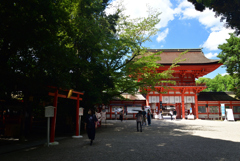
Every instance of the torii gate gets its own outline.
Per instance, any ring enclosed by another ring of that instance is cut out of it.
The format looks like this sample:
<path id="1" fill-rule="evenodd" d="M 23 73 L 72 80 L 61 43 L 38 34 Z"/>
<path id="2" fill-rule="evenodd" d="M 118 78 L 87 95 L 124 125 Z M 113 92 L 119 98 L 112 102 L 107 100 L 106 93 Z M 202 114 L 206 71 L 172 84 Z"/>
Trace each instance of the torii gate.
<path id="1" fill-rule="evenodd" d="M 54 110 L 54 117 L 52 117 L 51 127 L 50 142 L 52 144 L 54 144 L 55 132 L 56 122 L 57 106 L 58 97 L 64 98 L 68 98 L 77 100 L 76 105 L 76 136 L 77 136 L 81 135 L 79 133 L 79 108 L 80 104 L 79 101 L 83 99 L 79 97 L 85 93 L 83 92 L 79 92 L 71 90 L 64 90 L 60 89 L 63 91 L 67 91 L 68 93 L 67 95 L 59 94 L 59 89 L 55 87 L 49 87 L 52 88 L 56 89 L 54 93 L 49 92 L 48 96 L 54 96 L 54 101 L 53 106 L 55 107 Z M 72 95 L 72 93 L 78 94 L 77 95 L 77 97 L 70 96 Z M 55 144 L 58 144 L 56 141 Z"/>

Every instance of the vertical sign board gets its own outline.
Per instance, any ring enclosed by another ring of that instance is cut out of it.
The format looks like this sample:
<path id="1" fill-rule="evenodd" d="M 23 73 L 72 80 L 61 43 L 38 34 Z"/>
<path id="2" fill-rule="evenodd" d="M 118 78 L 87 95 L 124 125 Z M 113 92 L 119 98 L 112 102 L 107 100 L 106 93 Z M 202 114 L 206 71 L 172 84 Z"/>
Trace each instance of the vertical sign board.
<path id="1" fill-rule="evenodd" d="M 82 108 L 81 106 L 79 109 L 79 119 L 80 117 L 79 122 L 79 136 L 75 136 L 81 138 L 83 136 L 80 135 L 81 123 L 81 116 L 83 116 L 84 110 L 83 106 Z"/>
<path id="2" fill-rule="evenodd" d="M 80 107 L 79 110 L 79 116 L 83 116 L 83 114 L 84 108 Z"/>
<path id="3" fill-rule="evenodd" d="M 221 104 L 221 110 L 222 116 L 225 116 L 225 104 Z"/>
<path id="4" fill-rule="evenodd" d="M 234 118 L 233 112 L 232 109 L 226 109 L 227 120 L 230 121 L 235 121 Z"/>
<path id="5" fill-rule="evenodd" d="M 56 107 L 52 106 L 46 106 L 45 109 L 45 117 L 49 118 L 48 119 L 47 124 L 47 144 L 49 147 L 49 142 L 50 138 L 49 140 L 50 130 L 50 117 L 54 117 L 54 108 Z"/>

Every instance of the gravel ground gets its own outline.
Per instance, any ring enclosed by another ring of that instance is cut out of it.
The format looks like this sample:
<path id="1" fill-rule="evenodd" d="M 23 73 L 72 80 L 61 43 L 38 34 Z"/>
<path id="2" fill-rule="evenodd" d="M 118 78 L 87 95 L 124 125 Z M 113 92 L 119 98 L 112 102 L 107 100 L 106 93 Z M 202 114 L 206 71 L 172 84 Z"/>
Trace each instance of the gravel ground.
<path id="1" fill-rule="evenodd" d="M 120 122 L 119 120 L 115 121 L 107 121 L 107 124 L 103 124 L 102 127 L 97 129 L 96 138 L 91 147 L 90 145 L 85 132 L 82 139 L 75 139 L 69 138 L 59 141 L 59 145 L 47 147 L 43 145 L 0 155 L 0 160 L 21 161 L 32 160 L 30 161 L 43 160 L 60 161 L 64 160 L 89 161 L 119 161 L 138 160 L 142 161 L 171 160 L 197 161 L 198 160 L 204 161 L 211 160 L 223 161 L 227 160 L 236 161 L 240 161 L 240 122 L 209 121 L 201 120 L 179 120 L 175 121 L 152 120 L 152 126 L 143 126 L 143 132 L 136 132 L 136 121 L 131 120 Z"/>

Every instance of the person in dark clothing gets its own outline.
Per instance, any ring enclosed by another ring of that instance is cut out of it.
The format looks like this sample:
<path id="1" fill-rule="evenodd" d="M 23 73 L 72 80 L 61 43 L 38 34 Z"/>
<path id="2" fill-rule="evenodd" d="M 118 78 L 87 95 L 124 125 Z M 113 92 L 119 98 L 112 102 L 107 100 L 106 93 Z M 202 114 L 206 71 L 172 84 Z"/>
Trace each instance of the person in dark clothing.
<path id="1" fill-rule="evenodd" d="M 147 117 L 148 125 L 151 125 L 151 112 L 149 108 L 148 110 Z"/>
<path id="2" fill-rule="evenodd" d="M 176 108 L 175 110 L 174 108 L 173 115 L 174 117 L 175 115 L 175 119 L 176 121 L 177 113 Z"/>
<path id="3" fill-rule="evenodd" d="M 143 110 L 142 114 L 143 116 L 142 125 L 145 123 L 146 126 L 146 112 L 143 107 L 142 111 Z"/>
<path id="4" fill-rule="evenodd" d="M 121 110 L 120 115 L 120 119 L 122 123 L 123 120 L 123 112 Z"/>
<path id="5" fill-rule="evenodd" d="M 142 120 L 143 118 L 142 111 L 139 111 L 136 116 L 137 120 L 136 118 L 137 126 L 137 131 L 139 131 L 139 124 L 140 126 L 140 132 L 142 132 Z"/>
<path id="6" fill-rule="evenodd" d="M 92 145 L 93 141 L 95 138 L 95 128 L 97 128 L 97 121 L 98 121 L 94 113 L 94 110 L 90 109 L 89 110 L 85 120 L 85 130 L 87 130 L 88 137 L 91 141 L 90 140 L 90 145 Z"/>

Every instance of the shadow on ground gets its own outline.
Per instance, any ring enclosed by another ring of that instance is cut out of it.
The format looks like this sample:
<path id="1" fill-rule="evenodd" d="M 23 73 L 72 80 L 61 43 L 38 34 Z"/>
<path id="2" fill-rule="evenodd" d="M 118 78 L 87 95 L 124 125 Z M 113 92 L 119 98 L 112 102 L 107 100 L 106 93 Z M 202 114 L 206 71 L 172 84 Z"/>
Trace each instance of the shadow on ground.
<path id="1" fill-rule="evenodd" d="M 143 126 L 143 132 L 137 132 L 136 127 L 136 122 L 132 120 L 133 121 L 108 121 L 107 124 L 101 126 L 103 127 L 97 129 L 96 139 L 94 141 L 92 146 L 90 146 L 85 132 L 82 139 L 72 139 L 69 137 L 60 141 L 60 145 L 48 147 L 42 145 L 10 153 L 0 155 L 1 159 L 16 160 L 70 160 L 85 160 L 89 161 L 102 160 L 106 161 L 111 160 L 123 161 L 130 160 L 142 160 L 146 161 L 157 160 L 195 160 L 219 160 L 217 161 L 233 160 L 240 161 L 240 146 L 239 142 L 235 142 L 216 139 L 212 139 L 193 135 L 196 130 L 202 131 L 213 130 L 209 127 L 192 125 L 190 126 L 179 124 L 169 121 L 159 121 L 153 120 L 152 125 L 150 126 Z"/>

